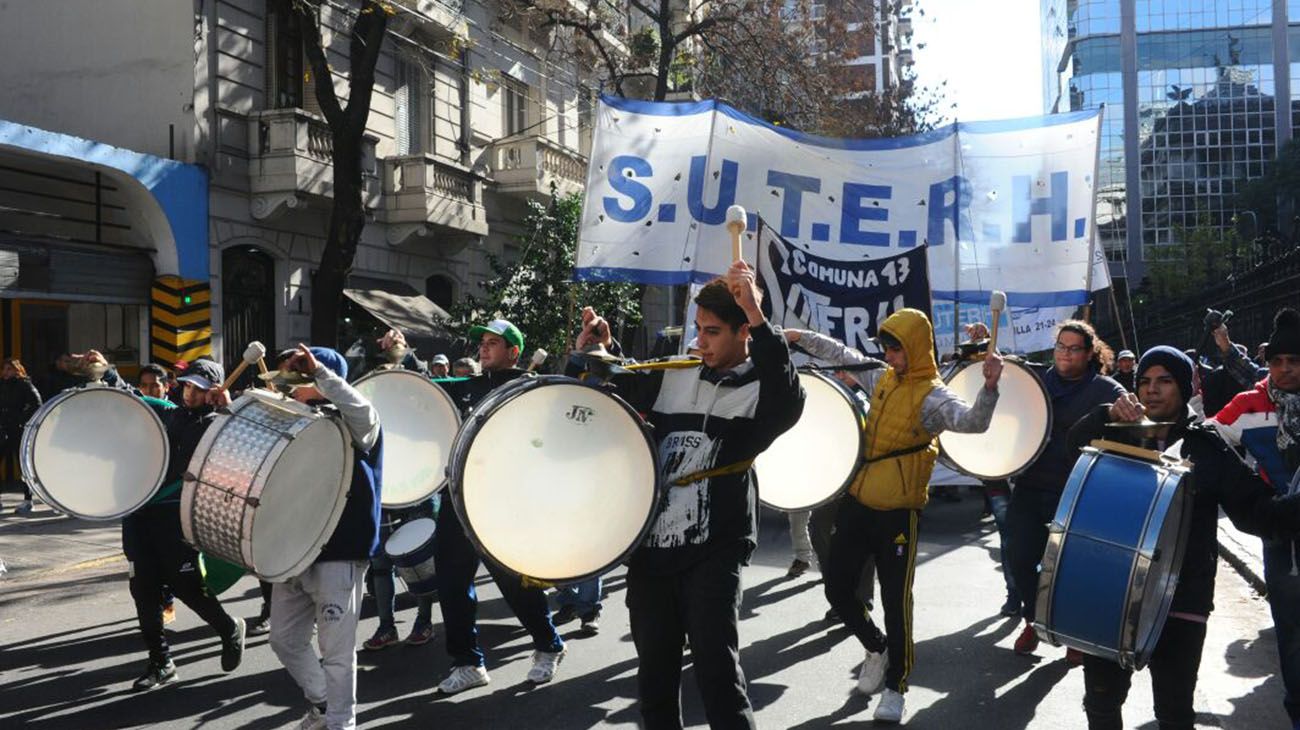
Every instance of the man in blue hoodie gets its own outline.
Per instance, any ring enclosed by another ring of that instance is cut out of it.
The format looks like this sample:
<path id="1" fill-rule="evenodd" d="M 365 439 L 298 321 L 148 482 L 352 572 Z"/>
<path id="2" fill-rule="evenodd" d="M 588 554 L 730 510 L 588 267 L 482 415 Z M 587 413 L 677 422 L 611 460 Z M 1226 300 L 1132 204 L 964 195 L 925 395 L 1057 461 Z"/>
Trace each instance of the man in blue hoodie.
<path id="1" fill-rule="evenodd" d="M 370 403 L 346 382 L 347 366 L 343 356 L 329 348 L 301 346 L 280 365 L 281 369 L 300 372 L 313 378 L 313 384 L 295 389 L 292 397 L 301 402 L 335 409 L 351 434 L 354 465 L 346 505 L 335 530 L 316 561 L 304 573 L 276 586 L 272 594 L 270 643 L 278 658 L 301 688 L 311 706 L 298 727 L 312 729 L 349 730 L 356 727 L 356 659 L 355 644 L 366 565 L 379 547 L 382 439 L 378 414 Z M 321 656 L 312 648 L 313 628 L 317 631 Z"/>

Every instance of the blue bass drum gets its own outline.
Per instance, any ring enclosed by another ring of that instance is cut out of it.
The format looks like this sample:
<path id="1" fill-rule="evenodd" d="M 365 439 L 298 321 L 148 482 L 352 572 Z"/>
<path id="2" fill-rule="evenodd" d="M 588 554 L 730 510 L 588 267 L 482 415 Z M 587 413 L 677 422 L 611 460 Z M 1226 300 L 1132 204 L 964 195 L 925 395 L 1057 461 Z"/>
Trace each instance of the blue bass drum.
<path id="1" fill-rule="evenodd" d="M 1034 626 L 1041 637 L 1056 646 L 1063 645 L 1116 662 L 1127 669 L 1139 670 L 1147 664 L 1167 617 L 1185 551 L 1193 497 L 1185 482 L 1190 465 L 1155 452 L 1129 447 L 1120 452 L 1088 446 L 1074 466 L 1049 529 L 1049 538 L 1041 564 Z"/>

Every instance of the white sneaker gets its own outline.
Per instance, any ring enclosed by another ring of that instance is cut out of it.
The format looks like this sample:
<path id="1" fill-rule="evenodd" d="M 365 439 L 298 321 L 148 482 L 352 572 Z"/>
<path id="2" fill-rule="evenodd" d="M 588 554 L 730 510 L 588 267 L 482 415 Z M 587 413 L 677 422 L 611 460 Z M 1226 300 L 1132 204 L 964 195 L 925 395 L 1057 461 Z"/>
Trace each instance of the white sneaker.
<path id="1" fill-rule="evenodd" d="M 328 727 L 324 714 L 320 709 L 313 705 L 303 717 L 297 726 L 298 730 L 324 730 Z"/>
<path id="2" fill-rule="evenodd" d="M 904 711 L 904 695 L 891 689 L 885 689 L 874 714 L 874 721 L 885 723 L 901 723 Z"/>
<path id="3" fill-rule="evenodd" d="M 857 688 L 860 694 L 870 696 L 879 692 L 884 682 L 885 673 L 888 665 L 888 656 L 886 652 L 874 652 L 867 650 L 860 670 Z"/>
<path id="4" fill-rule="evenodd" d="M 470 689 L 487 685 L 491 681 L 485 667 L 479 666 L 459 666 L 453 668 L 449 676 L 438 685 L 437 691 L 444 694 L 455 694 Z"/>
<path id="5" fill-rule="evenodd" d="M 532 657 L 533 665 L 527 675 L 527 680 L 532 683 L 539 684 L 550 682 L 553 678 L 557 668 L 567 652 L 566 647 L 557 652 L 534 651 Z"/>

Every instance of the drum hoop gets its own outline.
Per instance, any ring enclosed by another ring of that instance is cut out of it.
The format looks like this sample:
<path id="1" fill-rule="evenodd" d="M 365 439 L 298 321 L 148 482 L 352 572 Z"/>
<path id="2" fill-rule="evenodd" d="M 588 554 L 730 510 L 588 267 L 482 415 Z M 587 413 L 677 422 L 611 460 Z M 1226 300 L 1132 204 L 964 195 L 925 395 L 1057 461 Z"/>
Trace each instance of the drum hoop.
<path id="1" fill-rule="evenodd" d="M 1060 559 L 1081 493 L 1082 488 L 1099 460 L 1101 452 L 1089 447 L 1083 450 L 1088 461 L 1084 468 L 1084 474 L 1077 481 L 1073 479 L 1073 470 L 1079 468 L 1077 461 L 1067 482 L 1067 491 L 1062 493 L 1057 510 L 1049 527 L 1048 541 L 1041 562 L 1042 569 L 1036 589 L 1037 595 L 1034 624 L 1039 634 L 1054 646 L 1061 646 L 1061 639 L 1053 629 L 1053 601 L 1056 585 L 1056 577 Z"/>
<path id="2" fill-rule="evenodd" d="M 663 486 L 658 452 L 649 426 L 636 410 L 621 397 L 576 379 L 561 375 L 523 376 L 500 386 L 488 394 L 465 418 L 452 446 L 448 467 L 448 490 L 455 513 L 463 528 L 463 533 L 482 557 L 497 566 L 515 575 L 523 575 L 499 561 L 482 543 L 467 516 L 463 502 L 463 486 L 455 476 L 464 468 L 464 461 L 482 424 L 494 413 L 523 394 L 550 384 L 569 384 L 591 389 L 612 399 L 634 420 L 651 456 L 653 468 L 654 493 L 650 502 L 651 508 L 636 536 L 614 562 L 601 568 L 582 575 L 556 580 L 522 576 L 556 585 L 567 585 L 579 583 L 601 576 L 625 561 L 642 544 L 657 518 L 663 494 Z"/>
<path id="3" fill-rule="evenodd" d="M 1180 521 L 1171 556 L 1161 556 L 1160 563 L 1169 565 L 1169 569 L 1163 577 L 1165 587 L 1156 598 L 1158 602 L 1156 625 L 1162 626 L 1167 619 L 1175 592 L 1190 531 L 1190 521 L 1192 502 L 1186 481 L 1186 471 L 1178 469 L 1162 469 L 1165 473 L 1162 479 L 1161 490 L 1170 489 L 1163 512 L 1162 528 L 1170 517 L 1176 515 Z M 1131 652 L 1120 651 L 1119 663 L 1124 667 L 1135 671 L 1143 668 L 1148 662 L 1159 638 L 1160 631 L 1152 631 L 1144 637 L 1138 633 L 1141 626 L 1143 596 L 1134 591 L 1135 579 L 1140 571 L 1143 576 L 1143 586 L 1149 578 L 1154 560 L 1135 560 L 1129 584 L 1122 626 L 1133 638 Z M 1154 499 L 1149 508 L 1142 534 L 1143 541 L 1136 553 L 1141 556 L 1159 549 L 1160 530 L 1152 531 L 1151 524 L 1161 503 L 1161 499 Z M 1176 483 L 1166 488 L 1166 481 L 1176 473 L 1182 478 Z"/>
<path id="4" fill-rule="evenodd" d="M 761 505 L 770 509 L 787 514 L 817 509 L 832 503 L 843 497 L 856 479 L 866 462 L 866 415 L 858 404 L 856 396 L 845 386 L 835 378 L 815 367 L 801 367 L 797 369 L 800 375 L 807 374 L 823 381 L 838 389 L 839 394 L 846 399 L 854 411 L 859 425 L 858 436 L 857 457 L 850 473 L 841 486 L 829 496 L 813 504 L 795 509 L 787 509 L 775 506 L 763 500 L 761 484 L 757 485 L 758 500 Z M 759 481 L 755 470 L 755 482 Z"/>
<path id="5" fill-rule="evenodd" d="M 120 519 L 146 505 L 163 486 L 170 463 L 170 452 L 168 435 L 160 417 L 151 407 L 130 392 L 101 384 L 89 383 L 73 388 L 66 389 L 41 405 L 24 426 L 19 448 L 19 462 L 24 481 L 41 500 L 63 514 L 89 521 L 110 521 Z M 156 479 L 156 483 L 142 500 L 126 509 L 108 516 L 86 515 L 71 510 L 59 500 L 55 499 L 43 485 L 36 463 L 36 436 L 40 426 L 56 407 L 78 395 L 90 392 L 102 392 L 124 397 L 148 414 L 161 437 L 164 446 L 161 470 Z"/>
<path id="6" fill-rule="evenodd" d="M 1023 363 L 1005 360 L 1004 365 L 1017 367 L 1029 373 L 1043 395 L 1046 406 L 1046 429 L 1033 456 L 1022 469 L 1000 475 L 985 475 L 973 473 L 959 466 L 946 452 L 943 447 L 945 431 L 937 436 L 940 452 L 939 458 L 958 472 L 983 481 L 996 481 L 1008 479 L 1018 475 L 1029 469 L 1042 455 L 1051 437 L 1054 420 L 1054 415 L 1051 398 L 1042 379 L 1034 369 Z M 944 378 L 945 385 L 967 368 L 976 365 L 982 365 L 982 361 L 969 361 L 952 370 L 952 378 Z"/>
<path id="7" fill-rule="evenodd" d="M 364 375 L 352 383 L 353 388 L 368 380 L 384 376 L 401 375 L 415 378 L 427 385 L 448 405 L 455 419 L 457 432 L 464 422 L 457 404 L 445 390 L 418 372 L 401 369 L 380 370 L 376 369 Z M 429 494 L 411 501 L 397 502 L 386 502 L 381 492 L 381 506 L 385 509 L 403 509 L 422 504 L 446 488 L 449 480 L 444 466 L 444 477 Z"/>

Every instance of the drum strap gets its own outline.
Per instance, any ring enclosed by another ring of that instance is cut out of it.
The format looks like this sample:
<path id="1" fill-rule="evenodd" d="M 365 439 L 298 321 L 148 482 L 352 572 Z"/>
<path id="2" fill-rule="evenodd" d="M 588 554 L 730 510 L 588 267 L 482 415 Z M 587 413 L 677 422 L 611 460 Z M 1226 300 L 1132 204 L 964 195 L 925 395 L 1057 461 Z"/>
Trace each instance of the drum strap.
<path id="1" fill-rule="evenodd" d="M 714 477 L 742 473 L 746 471 L 752 466 L 754 458 L 720 467 L 692 472 L 680 477 L 672 482 L 672 486 L 685 486 Z"/>
<path id="2" fill-rule="evenodd" d="M 869 464 L 900 457 L 911 454 L 921 452 L 931 447 L 932 441 L 920 444 L 886 453 L 875 457 L 869 457 L 865 459 L 864 463 Z"/>

